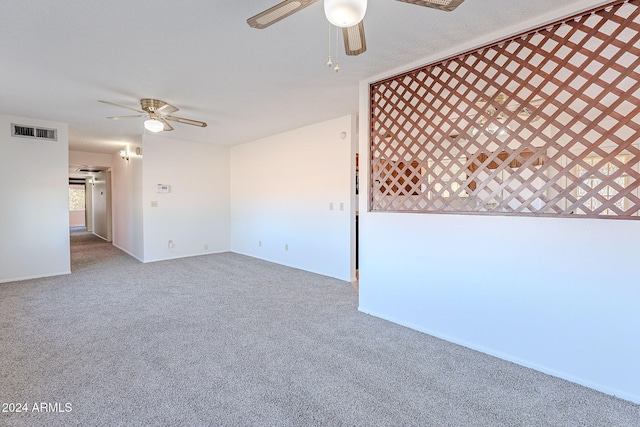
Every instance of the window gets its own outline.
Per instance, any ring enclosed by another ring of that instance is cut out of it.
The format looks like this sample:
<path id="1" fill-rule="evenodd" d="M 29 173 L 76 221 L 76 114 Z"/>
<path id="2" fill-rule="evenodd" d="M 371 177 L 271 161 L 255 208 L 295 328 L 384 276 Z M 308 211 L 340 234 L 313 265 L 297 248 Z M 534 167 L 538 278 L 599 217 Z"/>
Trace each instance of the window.
<path id="1" fill-rule="evenodd" d="M 620 155 L 615 157 L 616 163 L 609 162 L 603 163 L 603 157 L 590 156 L 584 159 L 583 164 L 576 167 L 576 176 L 580 178 L 581 182 L 580 186 L 576 190 L 576 196 L 580 199 L 586 199 L 581 202 L 584 209 L 580 209 L 580 213 L 586 211 L 604 215 L 615 215 L 626 210 L 628 202 L 626 198 L 616 198 L 619 193 L 619 189 L 626 189 L 629 177 L 627 173 L 618 173 L 620 169 L 618 165 L 627 163 L 628 155 Z M 606 208 L 600 209 L 604 204 L 616 197 L 614 204 L 615 208 Z M 607 177 L 610 184 L 602 186 L 603 179 L 599 176 Z M 589 191 L 601 187 L 595 196 L 587 196 L 594 191 Z M 598 175 L 591 173 L 594 168 L 597 169 Z"/>
<path id="2" fill-rule="evenodd" d="M 69 210 L 85 210 L 85 190 L 84 186 L 74 185 L 69 187 Z"/>

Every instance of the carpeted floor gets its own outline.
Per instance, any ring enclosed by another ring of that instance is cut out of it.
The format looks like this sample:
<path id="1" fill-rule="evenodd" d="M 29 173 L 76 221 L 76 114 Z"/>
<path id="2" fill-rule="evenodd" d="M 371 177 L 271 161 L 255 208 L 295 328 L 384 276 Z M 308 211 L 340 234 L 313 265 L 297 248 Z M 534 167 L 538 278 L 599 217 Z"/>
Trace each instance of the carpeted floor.
<path id="1" fill-rule="evenodd" d="M 349 283 L 230 253 L 142 264 L 89 233 L 72 235 L 72 275 L 0 284 L 0 426 L 183 425 L 284 426 L 640 426 L 640 406 L 461 347 L 358 312 L 357 296 Z"/>

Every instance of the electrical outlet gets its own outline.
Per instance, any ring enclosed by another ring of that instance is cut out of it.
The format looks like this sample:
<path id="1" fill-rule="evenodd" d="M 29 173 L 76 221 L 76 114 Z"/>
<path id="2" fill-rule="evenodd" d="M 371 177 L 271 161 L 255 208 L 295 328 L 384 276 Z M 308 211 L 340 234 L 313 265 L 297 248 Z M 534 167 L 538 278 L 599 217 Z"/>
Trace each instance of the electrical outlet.
<path id="1" fill-rule="evenodd" d="M 334 209 L 334 205 L 333 202 L 330 202 L 329 205 L 329 210 L 333 210 Z"/>
<path id="2" fill-rule="evenodd" d="M 174 246 L 173 240 L 168 240 L 168 248 L 173 248 Z"/>
<path id="3" fill-rule="evenodd" d="M 261 239 L 258 243 L 258 246 L 261 247 L 262 245 Z"/>
<path id="4" fill-rule="evenodd" d="M 151 201 L 151 207 L 158 207 L 158 202 L 156 201 Z"/>
<path id="5" fill-rule="evenodd" d="M 344 203 L 342 202 L 340 202 L 340 211 L 344 211 Z"/>
<path id="6" fill-rule="evenodd" d="M 288 244 L 285 244 L 285 250 L 288 251 L 289 247 L 288 248 Z"/>
<path id="7" fill-rule="evenodd" d="M 208 244 L 204 244 L 204 250 L 208 250 L 209 248 Z"/>

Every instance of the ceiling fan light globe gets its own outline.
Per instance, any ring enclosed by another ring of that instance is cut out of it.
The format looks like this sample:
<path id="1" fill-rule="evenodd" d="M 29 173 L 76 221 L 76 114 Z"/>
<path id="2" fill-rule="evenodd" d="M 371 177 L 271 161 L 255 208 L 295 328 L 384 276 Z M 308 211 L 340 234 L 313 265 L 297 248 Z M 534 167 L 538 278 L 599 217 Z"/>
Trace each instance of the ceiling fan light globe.
<path id="1" fill-rule="evenodd" d="M 324 0 L 325 15 L 329 22 L 335 26 L 344 28 L 347 27 L 351 27 L 359 23 L 364 18 L 367 7 L 367 0 Z"/>
<path id="2" fill-rule="evenodd" d="M 156 133 L 162 131 L 164 128 L 164 124 L 160 121 L 156 119 L 149 119 L 144 122 L 144 127 L 149 131 Z"/>

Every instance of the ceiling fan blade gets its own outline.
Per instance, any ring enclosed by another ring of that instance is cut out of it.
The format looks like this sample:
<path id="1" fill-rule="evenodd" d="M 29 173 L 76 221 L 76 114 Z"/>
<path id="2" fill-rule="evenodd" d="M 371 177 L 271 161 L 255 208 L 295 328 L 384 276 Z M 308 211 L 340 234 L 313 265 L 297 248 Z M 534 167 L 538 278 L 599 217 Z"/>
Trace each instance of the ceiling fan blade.
<path id="1" fill-rule="evenodd" d="M 247 22 L 251 28 L 263 29 L 281 20 L 318 1 L 319 0 L 286 0 L 248 19 Z"/>
<path id="2" fill-rule="evenodd" d="M 164 116 L 163 119 L 176 122 L 202 127 L 206 127 L 207 123 L 199 121 L 188 119 L 172 116 Z"/>
<path id="3" fill-rule="evenodd" d="M 428 7 L 450 12 L 457 8 L 465 0 L 396 0 L 398 1 L 412 4 L 420 6 Z"/>
<path id="4" fill-rule="evenodd" d="M 175 129 L 163 118 L 158 118 L 158 119 L 162 124 L 163 122 L 164 127 L 163 131 L 171 131 Z"/>
<path id="5" fill-rule="evenodd" d="M 169 104 L 165 103 L 165 104 L 155 109 L 155 112 L 159 114 L 164 114 L 162 115 L 170 114 L 179 110 L 178 108 Z"/>
<path id="6" fill-rule="evenodd" d="M 353 26 L 342 29 L 346 55 L 351 56 L 355 56 L 360 54 L 366 51 L 366 44 L 363 21 L 360 21 L 359 23 Z"/>
<path id="7" fill-rule="evenodd" d="M 119 107 L 124 108 L 141 113 L 145 113 L 145 111 L 140 110 L 130 107 L 114 103 L 106 101 L 100 100 L 98 102 Z"/>
<path id="8" fill-rule="evenodd" d="M 117 120 L 126 119 L 139 118 L 143 117 L 147 117 L 147 114 L 140 114 L 142 115 L 124 116 L 115 116 L 107 117 L 107 119 Z"/>

